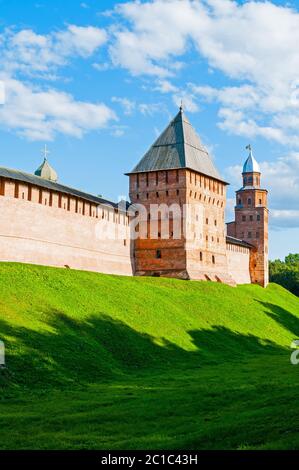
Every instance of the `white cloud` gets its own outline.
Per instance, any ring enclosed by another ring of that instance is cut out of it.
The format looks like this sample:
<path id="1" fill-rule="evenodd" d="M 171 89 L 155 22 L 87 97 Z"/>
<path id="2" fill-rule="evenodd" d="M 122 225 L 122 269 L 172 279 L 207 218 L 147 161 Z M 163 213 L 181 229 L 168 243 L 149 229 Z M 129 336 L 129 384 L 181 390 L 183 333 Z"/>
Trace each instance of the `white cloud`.
<path id="1" fill-rule="evenodd" d="M 230 108 L 221 108 L 219 112 L 219 117 L 221 118 L 221 122 L 219 123 L 219 127 L 224 130 L 228 131 L 228 133 L 235 134 L 246 137 L 251 138 L 261 136 L 267 139 L 276 141 L 282 143 L 287 143 L 287 138 L 284 134 L 281 129 L 269 126 L 258 125 L 255 120 L 245 115 L 244 112 L 240 111 Z"/>
<path id="2" fill-rule="evenodd" d="M 69 25 L 67 31 L 55 33 L 54 37 L 57 42 L 56 47 L 65 56 L 73 55 L 77 55 L 85 58 L 93 55 L 95 51 L 107 41 L 107 33 L 102 29 L 96 27 L 90 26 L 82 27 L 74 25 Z"/>
<path id="3" fill-rule="evenodd" d="M 121 137 L 125 134 L 125 130 L 122 128 L 114 128 L 116 129 L 112 129 L 111 134 L 113 137 L 117 137 L 117 138 Z"/>
<path id="4" fill-rule="evenodd" d="M 99 71 L 106 71 L 110 69 L 111 67 L 110 63 L 106 62 L 102 63 L 94 63 L 92 64 L 93 68 Z"/>
<path id="5" fill-rule="evenodd" d="M 136 102 L 134 101 L 132 101 L 125 97 L 112 97 L 111 101 L 115 103 L 117 103 L 121 105 L 124 111 L 124 114 L 127 115 L 131 115 L 135 109 L 136 107 Z"/>
<path id="6" fill-rule="evenodd" d="M 111 101 L 120 104 L 123 109 L 125 115 L 129 116 L 133 114 L 135 111 L 139 111 L 141 114 L 146 115 L 151 115 L 161 110 L 161 104 L 159 103 L 138 103 L 125 97 L 112 97 Z"/>
<path id="7" fill-rule="evenodd" d="M 297 210 L 279 210 L 273 209 L 270 213 L 270 226 L 274 228 L 274 229 L 291 228 L 298 228 L 299 226 L 299 211 Z"/>
<path id="8" fill-rule="evenodd" d="M 195 98 L 192 94 L 185 91 L 181 91 L 173 95 L 173 101 L 178 108 L 182 105 L 183 105 L 184 110 L 187 111 L 192 112 L 190 113 L 196 112 L 200 109 L 199 108 L 195 100 Z"/>
<path id="9" fill-rule="evenodd" d="M 72 95 L 53 89 L 45 88 L 41 85 L 37 86 L 20 80 L 20 76 L 35 77 L 42 79 L 56 79 L 56 72 L 59 67 L 66 65 L 71 58 L 78 57 L 85 59 L 92 56 L 107 40 L 107 33 L 102 29 L 91 26 L 82 27 L 70 24 L 65 30 L 52 32 L 45 35 L 37 34 L 29 28 L 16 32 L 12 29 L 6 29 L 0 37 L 0 54 L 2 54 L 2 61 L 0 65 L 0 76 L 5 84 L 6 98 L 5 104 L 0 108 L 0 126 L 31 140 L 52 140 L 59 133 L 79 138 L 89 131 L 101 129 L 107 126 L 109 122 L 117 119 L 115 114 L 106 104 L 76 101 Z"/>
<path id="10" fill-rule="evenodd" d="M 161 111 L 161 104 L 159 103 L 140 103 L 138 106 L 138 108 L 141 113 L 141 114 L 146 115 L 152 116 L 155 113 Z"/>
<path id="11" fill-rule="evenodd" d="M 193 5 L 188 1 L 175 0 L 171 1 L 158 1 L 142 3 L 138 2 L 127 2 L 116 7 L 116 12 L 124 18 L 130 23 L 130 28 L 121 27 L 114 32 L 115 41 L 110 49 L 111 56 L 115 65 L 119 65 L 129 69 L 132 74 L 136 75 L 143 74 L 156 75 L 162 77 L 166 77 L 172 74 L 172 68 L 177 70 L 177 62 L 172 60 L 174 56 L 180 55 L 184 53 L 186 49 L 186 40 L 188 36 L 188 30 L 185 26 L 194 24 Z"/>
<path id="12" fill-rule="evenodd" d="M 7 29 L 2 35 L 2 41 L 0 41 L 0 51 L 2 58 L 0 68 L 10 73 L 20 72 L 32 75 L 38 73 L 39 75 L 48 73 L 54 70 L 59 66 L 65 65 L 70 57 L 78 57 L 87 58 L 93 55 L 99 47 L 103 45 L 107 40 L 107 33 L 102 29 L 96 27 L 90 26 L 83 27 L 74 25 L 69 25 L 66 30 L 50 33 L 46 35 L 40 35 L 29 29 L 25 29 L 18 32 Z"/>
<path id="13" fill-rule="evenodd" d="M 175 86 L 169 81 L 164 79 L 165 80 L 158 80 L 155 88 L 154 89 L 155 91 L 159 91 L 160 93 L 164 93 L 177 92 L 178 90 L 179 89 Z"/>
<path id="14" fill-rule="evenodd" d="M 110 53 L 115 65 L 125 67 L 134 75 L 149 74 L 159 78 L 157 86 L 162 93 L 173 92 L 176 104 L 180 90 L 175 90 L 167 78 L 177 72 L 172 65 L 180 58 L 180 67 L 185 54 L 192 46 L 206 62 L 209 70 L 219 70 L 232 80 L 236 80 L 235 86 L 217 89 L 200 84 L 186 93 L 192 101 L 186 105 L 195 111 L 198 105 L 194 96 L 219 102 L 221 107 L 219 115 L 221 128 L 232 133 L 254 137 L 259 136 L 299 148 L 299 139 L 291 135 L 299 128 L 299 83 L 298 79 L 299 61 L 299 12 L 289 7 L 276 5 L 270 2 L 254 1 L 240 2 L 228 0 L 206 0 L 201 2 L 189 0 L 154 0 L 143 2 L 128 2 L 117 6 L 115 12 L 120 19 L 120 25 L 114 32 L 114 41 L 110 48 Z"/>
<path id="15" fill-rule="evenodd" d="M 71 95 L 51 89 L 45 91 L 33 88 L 17 80 L 10 78 L 5 78 L 6 98 L 5 105 L 0 108 L 0 125 L 25 137 L 30 140 L 52 140 L 56 135 L 60 133 L 79 138 L 89 131 L 102 129 L 108 125 L 111 121 L 116 120 L 116 115 L 110 108 L 105 105 L 100 103 L 94 104 L 86 102 L 76 101 Z"/>

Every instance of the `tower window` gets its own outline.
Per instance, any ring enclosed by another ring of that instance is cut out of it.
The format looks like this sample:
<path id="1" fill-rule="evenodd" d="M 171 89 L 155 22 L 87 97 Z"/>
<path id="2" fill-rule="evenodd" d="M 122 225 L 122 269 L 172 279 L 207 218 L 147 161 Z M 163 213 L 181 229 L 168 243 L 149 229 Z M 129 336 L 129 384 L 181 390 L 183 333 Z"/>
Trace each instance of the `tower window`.
<path id="1" fill-rule="evenodd" d="M 261 219 L 260 215 L 257 215 L 257 221 L 260 221 Z"/>
<path id="2" fill-rule="evenodd" d="M 248 198 L 248 205 L 251 205 L 252 203 L 252 199 L 250 198 Z"/>
<path id="3" fill-rule="evenodd" d="M 244 214 L 242 217 L 242 221 L 245 222 L 246 220 L 246 216 Z"/>
<path id="4" fill-rule="evenodd" d="M 209 222 L 208 218 L 206 218 L 206 224 L 210 223 Z"/>
<path id="5" fill-rule="evenodd" d="M 238 201 L 238 205 L 242 205 L 242 201 L 239 197 Z"/>
<path id="6" fill-rule="evenodd" d="M 216 256 L 212 255 L 212 263 L 215 264 L 215 257 Z"/>
<path id="7" fill-rule="evenodd" d="M 217 220 L 215 220 L 214 223 L 215 226 L 217 226 Z"/>
<path id="8" fill-rule="evenodd" d="M 253 221 L 253 217 L 254 216 L 250 215 L 250 221 Z"/>
<path id="9" fill-rule="evenodd" d="M 203 254 L 204 253 L 200 252 L 200 261 L 204 260 L 203 259 Z"/>
<path id="10" fill-rule="evenodd" d="M 262 199 L 259 199 L 259 205 L 262 205 Z"/>
<path id="11" fill-rule="evenodd" d="M 162 258 L 161 251 L 162 250 L 157 250 L 156 253 L 156 257 L 157 259 L 161 259 Z"/>
<path id="12" fill-rule="evenodd" d="M 248 238 L 252 238 L 252 232 L 248 232 Z"/>
<path id="13" fill-rule="evenodd" d="M 178 191 L 177 189 L 176 194 L 179 195 L 179 190 Z"/>

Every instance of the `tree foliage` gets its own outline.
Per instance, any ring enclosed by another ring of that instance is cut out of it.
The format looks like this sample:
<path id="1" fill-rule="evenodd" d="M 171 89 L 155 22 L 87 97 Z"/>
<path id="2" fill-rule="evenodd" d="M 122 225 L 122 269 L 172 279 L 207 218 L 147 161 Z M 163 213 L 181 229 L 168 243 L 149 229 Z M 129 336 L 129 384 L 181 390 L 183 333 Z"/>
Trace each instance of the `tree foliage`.
<path id="1" fill-rule="evenodd" d="M 270 278 L 270 282 L 274 282 L 281 285 L 299 297 L 299 254 L 290 254 L 286 256 L 284 261 L 278 260 L 270 261 L 269 266 Z"/>

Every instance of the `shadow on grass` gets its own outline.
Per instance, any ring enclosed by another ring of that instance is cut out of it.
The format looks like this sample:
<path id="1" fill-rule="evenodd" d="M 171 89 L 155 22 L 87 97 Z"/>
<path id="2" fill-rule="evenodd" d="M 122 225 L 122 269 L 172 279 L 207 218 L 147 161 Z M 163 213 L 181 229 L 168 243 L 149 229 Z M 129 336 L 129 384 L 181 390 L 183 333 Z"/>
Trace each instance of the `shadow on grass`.
<path id="1" fill-rule="evenodd" d="M 79 322 L 58 311 L 53 311 L 48 315 L 52 318 L 47 322 L 49 330 L 40 332 L 22 327 L 13 327 L 3 320 L 0 320 L 0 337 L 6 339 L 6 352 L 7 370 L 5 374 L 0 373 L 0 385 L 14 384 L 19 386 L 44 388 L 107 382 L 113 379 L 149 372 L 154 373 L 169 369 L 198 368 L 206 364 L 216 364 L 227 361 L 231 362 L 243 360 L 250 354 L 276 354 L 284 350 L 270 341 L 262 343 L 259 338 L 253 335 L 243 335 L 232 331 L 224 327 L 215 326 L 210 329 L 188 331 L 196 350 L 187 351 L 165 339 L 161 339 L 162 346 L 156 343 L 157 339 L 147 334 L 136 331 L 127 325 L 102 314 L 90 317 L 86 321 Z M 296 329 L 299 324 L 297 319 Z"/>
<path id="2" fill-rule="evenodd" d="M 257 300 L 265 309 L 265 313 L 276 322 L 294 335 L 294 339 L 299 337 L 299 318 L 285 309 L 277 305 L 270 303 Z M 298 301 L 298 314 L 299 312 L 299 299 Z"/>

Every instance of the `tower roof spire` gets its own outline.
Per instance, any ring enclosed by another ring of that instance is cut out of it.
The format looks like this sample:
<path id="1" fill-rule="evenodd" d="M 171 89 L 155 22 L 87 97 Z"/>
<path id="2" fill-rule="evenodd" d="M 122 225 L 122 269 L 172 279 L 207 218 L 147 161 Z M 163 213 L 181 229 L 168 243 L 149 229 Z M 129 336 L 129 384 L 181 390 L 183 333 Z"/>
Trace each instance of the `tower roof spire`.
<path id="1" fill-rule="evenodd" d="M 186 168 L 211 177 L 221 181 L 225 182 L 218 172 L 210 155 L 201 142 L 199 137 L 189 121 L 181 106 L 177 114 L 139 162 L 129 174 L 153 171 L 177 169 Z"/>
<path id="2" fill-rule="evenodd" d="M 248 144 L 246 147 L 247 150 L 249 150 L 249 154 L 247 159 L 244 164 L 243 169 L 243 173 L 260 173 L 260 167 L 253 155 L 252 148 L 251 144 Z"/>

